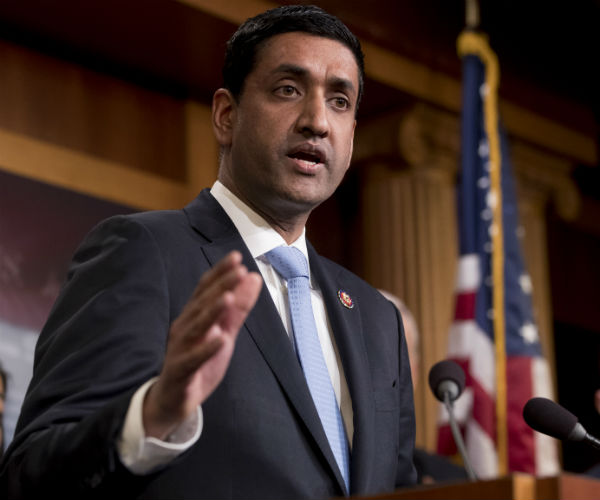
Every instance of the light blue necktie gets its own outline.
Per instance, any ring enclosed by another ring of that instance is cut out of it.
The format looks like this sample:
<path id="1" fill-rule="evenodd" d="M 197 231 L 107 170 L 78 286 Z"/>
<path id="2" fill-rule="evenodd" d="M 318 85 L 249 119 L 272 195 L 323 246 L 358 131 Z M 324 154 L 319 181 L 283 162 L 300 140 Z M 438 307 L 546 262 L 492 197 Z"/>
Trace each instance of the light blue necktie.
<path id="1" fill-rule="evenodd" d="M 349 492 L 349 449 L 340 409 L 337 403 L 332 383 L 327 368 L 318 336 L 316 325 L 312 309 L 309 282 L 308 263 L 303 253 L 298 248 L 281 246 L 266 253 L 266 257 L 277 272 L 287 281 L 289 302 L 292 326 L 296 345 L 296 350 L 308 384 L 309 389 L 330 445 Z"/>

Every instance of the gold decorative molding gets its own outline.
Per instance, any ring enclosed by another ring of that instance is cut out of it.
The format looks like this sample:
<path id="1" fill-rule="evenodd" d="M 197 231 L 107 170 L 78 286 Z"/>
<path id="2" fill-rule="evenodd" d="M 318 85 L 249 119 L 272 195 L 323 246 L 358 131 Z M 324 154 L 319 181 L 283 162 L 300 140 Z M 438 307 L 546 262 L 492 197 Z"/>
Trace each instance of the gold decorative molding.
<path id="1" fill-rule="evenodd" d="M 5 171 L 103 199 L 140 209 L 178 208 L 192 197 L 187 185 L 137 170 L 121 164 L 105 160 L 26 136 L 0 129 L 0 168 Z"/>
<path id="2" fill-rule="evenodd" d="M 0 169 L 10 173 L 22 176 L 88 195 L 144 210 L 174 208 L 179 208 L 195 197 L 202 188 L 211 186 L 216 178 L 218 169 L 218 148 L 212 132 L 209 107 L 189 100 L 185 105 L 185 135 L 186 178 L 182 182 L 134 168 L 130 165 L 102 158 L 27 135 L 0 128 Z"/>

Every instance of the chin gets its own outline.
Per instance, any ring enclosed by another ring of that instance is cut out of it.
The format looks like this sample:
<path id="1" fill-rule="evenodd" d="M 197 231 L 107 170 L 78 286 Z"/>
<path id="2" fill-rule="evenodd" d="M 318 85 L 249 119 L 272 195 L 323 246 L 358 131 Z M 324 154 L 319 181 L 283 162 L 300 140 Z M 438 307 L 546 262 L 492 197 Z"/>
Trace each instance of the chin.
<path id="1" fill-rule="evenodd" d="M 283 195 L 282 199 L 284 205 L 291 208 L 296 212 L 309 212 L 321 203 L 327 198 L 326 197 L 320 196 L 315 193 L 309 193 L 299 190 L 294 190 Z"/>

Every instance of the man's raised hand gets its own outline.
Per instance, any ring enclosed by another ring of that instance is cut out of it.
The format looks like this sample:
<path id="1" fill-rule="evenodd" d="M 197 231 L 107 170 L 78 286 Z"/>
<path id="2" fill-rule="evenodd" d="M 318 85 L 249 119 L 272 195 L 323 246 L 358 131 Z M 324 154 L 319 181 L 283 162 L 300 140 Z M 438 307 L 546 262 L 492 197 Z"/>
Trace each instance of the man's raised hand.
<path id="1" fill-rule="evenodd" d="M 202 276 L 193 294 L 178 317 L 171 325 L 165 358 L 161 374 L 146 396 L 143 408 L 143 421 L 146 435 L 163 439 L 171 432 L 210 395 L 222 380 L 230 362 L 238 332 L 257 300 L 262 284 L 262 279 L 258 273 L 250 273 L 241 262 L 242 258 L 239 252 L 233 251 Z"/>

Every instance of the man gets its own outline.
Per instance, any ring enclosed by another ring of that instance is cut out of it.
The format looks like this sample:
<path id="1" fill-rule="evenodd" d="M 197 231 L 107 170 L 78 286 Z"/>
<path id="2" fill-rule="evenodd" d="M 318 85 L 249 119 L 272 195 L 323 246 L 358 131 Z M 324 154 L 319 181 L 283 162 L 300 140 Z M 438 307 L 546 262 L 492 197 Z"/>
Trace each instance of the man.
<path id="1" fill-rule="evenodd" d="M 16 436 L 1 472 L 13 498 L 56 494 L 79 497 L 118 495 L 125 498 L 311 498 L 382 492 L 413 482 L 414 418 L 409 366 L 400 316 L 380 294 L 349 272 L 318 255 L 303 236 L 308 214 L 335 191 L 350 164 L 356 111 L 362 91 L 363 65 L 359 42 L 339 20 L 314 7 L 281 7 L 246 21 L 229 41 L 224 69 L 225 86 L 213 95 L 214 132 L 221 147 L 219 181 L 182 211 L 154 212 L 112 219 L 96 227 L 76 253 L 66 284 L 38 341 L 34 375 L 22 411 Z M 272 250 L 290 245 L 310 260 L 310 295 L 320 346 L 316 354 L 328 366 L 324 390 L 335 404 L 328 416 L 322 412 L 319 392 L 307 381 L 310 370 L 297 328 L 297 311 L 281 270 L 270 258 Z M 330 415 L 341 422 L 336 447 L 329 429 Z"/>

